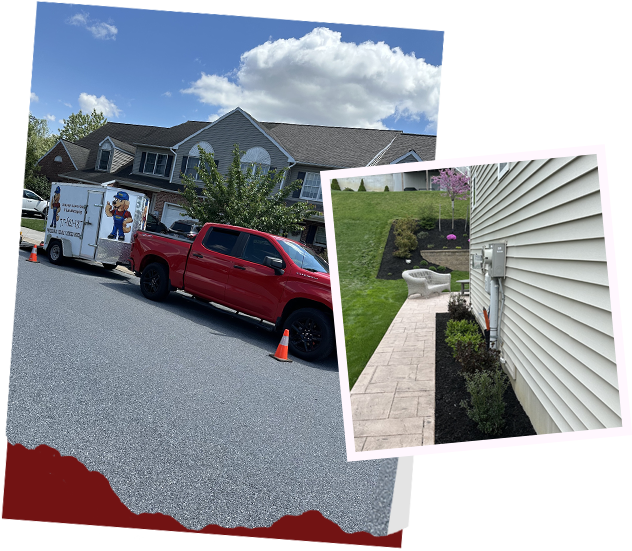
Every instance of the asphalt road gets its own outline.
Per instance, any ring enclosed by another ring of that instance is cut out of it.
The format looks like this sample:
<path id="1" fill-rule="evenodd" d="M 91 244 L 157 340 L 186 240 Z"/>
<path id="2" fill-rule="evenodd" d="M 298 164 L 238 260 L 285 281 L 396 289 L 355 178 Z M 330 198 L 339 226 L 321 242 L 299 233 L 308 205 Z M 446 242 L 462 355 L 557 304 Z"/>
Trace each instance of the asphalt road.
<path id="1" fill-rule="evenodd" d="M 116 270 L 107 272 L 99 265 L 74 260 L 64 267 L 53 266 L 42 253 L 37 264 L 25 262 L 31 251 L 20 251 L 7 423 L 7 440 L 33 448 L 43 443 L 105 475 L 122 502 L 135 513 L 160 512 L 171 516 L 188 528 L 198 530 L 209 524 L 252 527 L 269 526 L 284 515 L 297 515 L 314 508 L 348 532 L 364 531 L 383 536 L 387 531 L 397 459 L 346 463 L 337 363 L 334 357 L 316 364 L 278 362 L 268 356 L 278 345 L 279 336 L 222 314 L 179 293 L 172 293 L 167 303 L 151 303 L 140 294 L 139 279 Z"/>

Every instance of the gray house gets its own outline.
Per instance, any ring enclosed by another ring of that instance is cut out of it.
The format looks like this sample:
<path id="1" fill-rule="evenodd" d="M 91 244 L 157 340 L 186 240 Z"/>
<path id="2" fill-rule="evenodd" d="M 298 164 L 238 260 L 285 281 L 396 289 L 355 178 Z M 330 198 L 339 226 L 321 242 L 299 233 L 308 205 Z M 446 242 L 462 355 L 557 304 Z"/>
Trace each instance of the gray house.
<path id="1" fill-rule="evenodd" d="M 60 140 L 39 162 L 43 174 L 51 181 L 64 181 L 103 184 L 143 191 L 150 199 L 150 210 L 167 225 L 181 217 L 182 174 L 196 175 L 195 167 L 198 161 L 198 146 L 213 154 L 220 172 L 226 173 L 231 163 L 233 146 L 237 143 L 242 153 L 242 167 L 259 165 L 264 171 L 275 169 L 289 169 L 281 186 L 300 178 L 304 184 L 287 201 L 304 201 L 314 204 L 319 213 L 306 220 L 302 235 L 290 236 L 317 249 L 326 247 L 320 178 L 320 170 L 389 164 L 434 159 L 436 136 L 409 134 L 399 131 L 305 125 L 257 121 L 239 107 L 213 122 L 189 121 L 170 128 L 124 124 L 110 122 L 75 143 Z"/>
<path id="2" fill-rule="evenodd" d="M 491 277 L 486 285 L 479 257 L 471 269 L 471 303 L 480 323 L 484 326 L 483 309 L 487 309 L 491 319 L 492 336 L 517 395 L 538 434 L 618 427 L 622 426 L 609 285 L 597 159 L 594 155 L 483 165 L 471 167 L 473 186 L 471 204 L 471 254 L 480 254 L 485 245 L 495 245 L 489 250 Z"/>

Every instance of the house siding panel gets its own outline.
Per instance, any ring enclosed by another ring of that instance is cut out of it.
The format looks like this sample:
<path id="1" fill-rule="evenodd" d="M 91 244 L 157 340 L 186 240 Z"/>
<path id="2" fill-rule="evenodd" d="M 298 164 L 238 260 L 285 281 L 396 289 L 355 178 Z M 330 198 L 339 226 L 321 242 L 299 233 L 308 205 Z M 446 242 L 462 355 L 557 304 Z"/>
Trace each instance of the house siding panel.
<path id="1" fill-rule="evenodd" d="M 115 148 L 113 152 L 110 169 L 110 172 L 115 172 L 119 170 L 123 166 L 131 161 L 134 157 L 130 155 Z"/>
<path id="2" fill-rule="evenodd" d="M 514 389 L 538 433 L 591 429 L 621 426 L 621 418 L 607 266 L 596 155 L 511 163 L 509 171 L 499 180 L 497 164 L 471 167 L 476 179 L 476 204 L 472 211 L 471 232 L 471 248 L 475 253 L 482 245 L 500 241 L 507 242 L 506 277 L 501 280 L 505 301 L 499 328 L 500 344 L 503 356 L 515 371 Z M 483 308 L 489 308 L 490 299 L 484 288 L 483 276 L 480 270 L 471 270 L 471 303 L 481 325 Z"/>
<path id="3" fill-rule="evenodd" d="M 180 144 L 177 150 L 177 157 L 175 161 L 176 170 L 174 174 L 173 183 L 180 183 L 180 169 L 182 161 L 182 157 L 188 155 L 191 148 L 199 142 L 206 141 L 213 147 L 215 159 L 219 162 L 219 169 L 222 174 L 227 174 L 232 161 L 232 152 L 234 144 L 238 144 L 240 150 L 244 153 L 249 149 L 255 147 L 263 147 L 271 157 L 271 167 L 283 168 L 288 166 L 288 157 L 242 113 L 236 111 L 193 137 Z"/>

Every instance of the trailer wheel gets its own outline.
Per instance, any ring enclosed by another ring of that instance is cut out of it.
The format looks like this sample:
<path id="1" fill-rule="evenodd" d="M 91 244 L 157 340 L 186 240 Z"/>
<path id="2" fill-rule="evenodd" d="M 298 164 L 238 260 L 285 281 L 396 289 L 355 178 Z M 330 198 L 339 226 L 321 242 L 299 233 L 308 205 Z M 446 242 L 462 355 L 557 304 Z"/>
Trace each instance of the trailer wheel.
<path id="1" fill-rule="evenodd" d="M 162 301 L 168 296 L 170 289 L 167 270 L 164 265 L 158 262 L 154 262 L 146 266 L 141 273 L 140 282 L 141 291 L 146 298 L 155 301 Z"/>
<path id="2" fill-rule="evenodd" d="M 52 264 L 56 265 L 60 265 L 64 262 L 63 249 L 61 242 L 58 240 L 51 240 L 48 247 L 47 252 L 49 260 Z"/>
<path id="3" fill-rule="evenodd" d="M 333 351 L 335 342 L 333 320 L 323 312 L 314 308 L 303 308 L 290 314 L 284 324 L 284 329 L 289 329 L 289 353 L 308 361 L 315 361 L 325 358 Z"/>

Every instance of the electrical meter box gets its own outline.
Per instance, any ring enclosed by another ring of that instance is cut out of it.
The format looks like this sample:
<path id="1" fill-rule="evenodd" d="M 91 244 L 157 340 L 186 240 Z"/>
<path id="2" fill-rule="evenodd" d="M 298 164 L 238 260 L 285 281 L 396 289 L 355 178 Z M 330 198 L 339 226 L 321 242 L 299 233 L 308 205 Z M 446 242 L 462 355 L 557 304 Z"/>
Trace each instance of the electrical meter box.
<path id="1" fill-rule="evenodd" d="M 499 243 L 493 243 L 491 246 L 492 253 L 491 258 L 491 265 L 489 268 L 490 277 L 505 277 L 506 257 L 506 242 L 501 242 Z"/>

